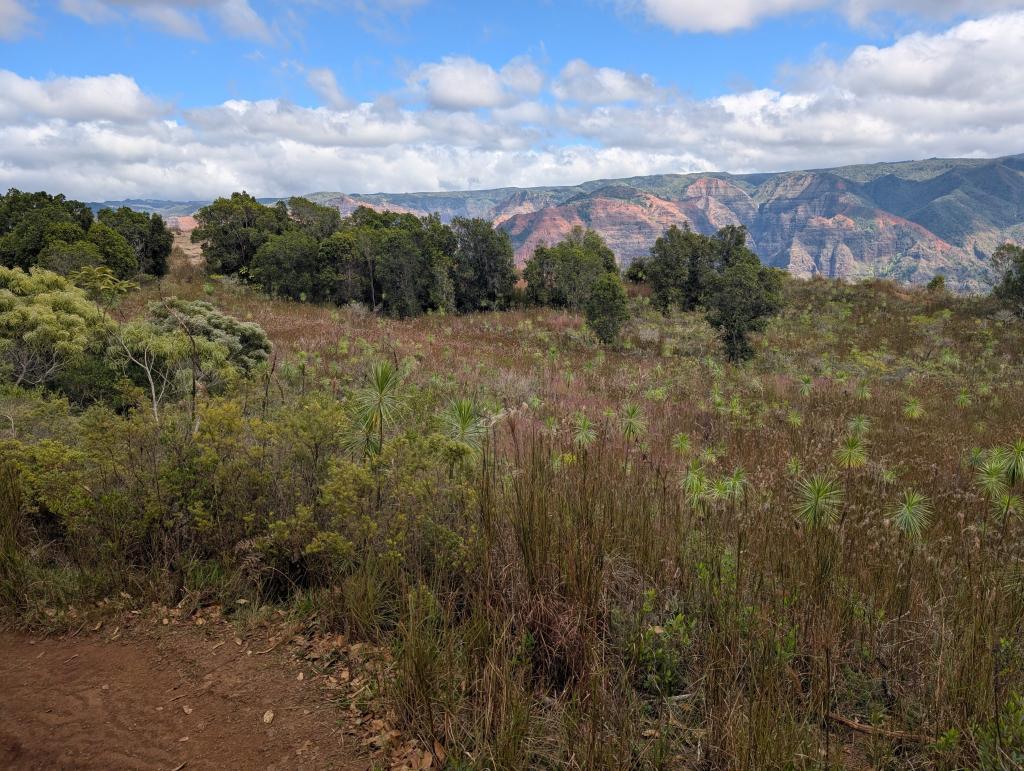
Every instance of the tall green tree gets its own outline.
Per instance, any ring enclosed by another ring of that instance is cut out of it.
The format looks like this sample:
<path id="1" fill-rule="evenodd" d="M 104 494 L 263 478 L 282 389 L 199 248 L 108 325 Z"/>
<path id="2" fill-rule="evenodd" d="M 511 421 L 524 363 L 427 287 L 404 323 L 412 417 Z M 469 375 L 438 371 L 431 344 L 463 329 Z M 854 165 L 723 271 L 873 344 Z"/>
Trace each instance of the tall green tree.
<path id="1" fill-rule="evenodd" d="M 287 204 L 289 215 L 294 225 L 305 234 L 317 240 L 324 240 L 342 228 L 342 222 L 341 215 L 337 208 L 317 204 L 303 197 L 293 197 L 288 200 Z"/>
<path id="2" fill-rule="evenodd" d="M 139 272 L 157 277 L 166 275 L 173 242 L 173 237 L 160 214 L 133 211 L 128 206 L 115 209 L 102 209 L 97 216 L 99 221 L 115 230 L 123 236 L 135 253 L 139 266 Z"/>
<path id="3" fill-rule="evenodd" d="M 235 192 L 228 198 L 220 198 L 195 213 L 199 225 L 192 233 L 192 242 L 202 244 L 208 270 L 213 273 L 234 274 L 249 266 L 260 247 L 274 235 L 278 235 L 288 229 L 289 223 L 287 207 L 266 207 L 246 192 Z"/>
<path id="4" fill-rule="evenodd" d="M 500 309 L 508 306 L 516 280 L 514 253 L 508 234 L 495 228 L 489 220 L 480 219 L 455 218 L 450 225 L 455 237 L 453 265 L 454 296 L 456 309 L 462 312 Z"/>
<path id="5" fill-rule="evenodd" d="M 250 265 L 250 276 L 265 292 L 297 300 L 320 301 L 329 299 L 333 283 L 333 271 L 322 262 L 320 245 L 314 237 L 300 230 L 291 230 L 272 237 L 259 248 Z"/>
<path id="6" fill-rule="evenodd" d="M 596 281 L 585 303 L 585 314 L 588 325 L 603 343 L 609 344 L 616 340 L 629 317 L 626 294 L 620 278 L 616 273 L 606 272 Z"/>
<path id="7" fill-rule="evenodd" d="M 719 330 L 727 355 L 731 360 L 738 361 L 750 358 L 754 352 L 749 340 L 750 333 L 764 331 L 770 317 L 778 313 L 782 306 L 781 285 L 781 275 L 779 271 L 762 266 L 757 258 L 737 258 L 721 272 L 714 274 L 704 303 L 708 311 L 708 321 Z"/>
<path id="8" fill-rule="evenodd" d="M 596 281 L 606 273 L 619 273 L 614 254 L 596 231 L 576 227 L 565 239 L 552 247 L 539 245 L 525 267 L 523 276 L 527 283 L 526 298 L 535 304 L 550 305 L 577 311 L 582 309 Z"/>
<path id="9" fill-rule="evenodd" d="M 109 268 L 120 279 L 126 279 L 138 273 L 139 269 L 139 262 L 135 252 L 124 237 L 113 228 L 101 222 L 94 222 L 86 235 L 87 241 L 93 244 L 100 253 L 102 264 Z"/>
<path id="10" fill-rule="evenodd" d="M 6 195 L 0 196 L 0 265 L 27 269 L 36 264 L 38 257 L 48 244 L 54 241 L 63 240 L 70 243 L 83 238 L 93 221 L 92 211 L 82 202 L 68 200 L 62 195 L 53 196 L 44 192 L 26 193 L 12 188 Z"/>

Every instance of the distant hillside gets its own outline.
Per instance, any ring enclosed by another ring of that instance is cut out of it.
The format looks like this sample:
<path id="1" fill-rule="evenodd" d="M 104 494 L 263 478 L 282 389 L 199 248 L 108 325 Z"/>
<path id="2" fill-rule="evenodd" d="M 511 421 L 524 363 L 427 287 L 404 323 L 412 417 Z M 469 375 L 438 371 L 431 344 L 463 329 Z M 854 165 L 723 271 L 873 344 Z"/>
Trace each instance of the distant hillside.
<path id="1" fill-rule="evenodd" d="M 731 223 L 747 226 L 753 247 L 765 263 L 786 269 L 798 275 L 858 278 L 876 276 L 920 284 L 943 272 L 953 288 L 978 289 L 985 262 L 997 245 L 1008 240 L 1024 242 L 1024 154 L 996 159 L 937 159 L 768 174 L 732 175 L 723 173 L 664 175 L 593 181 L 574 186 L 500 189 L 462 192 L 379 194 L 312 193 L 308 197 L 348 213 L 361 205 L 419 214 L 436 212 L 446 221 L 457 216 L 488 218 L 510 233 L 519 262 L 524 262 L 539 243 L 554 243 L 577 225 L 594 228 L 605 237 L 623 265 L 647 254 L 655 239 L 672 224 L 685 225 L 706 234 Z M 191 214 L 205 202 L 112 202 L 172 214 Z"/>

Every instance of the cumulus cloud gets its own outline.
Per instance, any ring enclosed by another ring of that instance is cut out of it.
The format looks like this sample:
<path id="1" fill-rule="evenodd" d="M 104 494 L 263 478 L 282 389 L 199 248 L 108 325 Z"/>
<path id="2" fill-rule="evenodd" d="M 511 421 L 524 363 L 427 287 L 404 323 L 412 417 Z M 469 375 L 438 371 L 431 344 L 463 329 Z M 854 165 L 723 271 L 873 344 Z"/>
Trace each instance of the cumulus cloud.
<path id="1" fill-rule="evenodd" d="M 440 109 L 457 110 L 467 110 L 508 106 L 526 95 L 536 94 L 542 87 L 544 80 L 543 74 L 528 58 L 520 57 L 511 61 L 498 71 L 489 65 L 468 57 L 444 57 L 440 62 L 421 65 L 408 77 L 408 83 L 416 92 L 424 94 L 431 105 Z"/>
<path id="2" fill-rule="evenodd" d="M 961 15 L 983 14 L 1004 10 L 1024 7 L 1022 0 L 624 0 L 626 8 L 640 8 L 651 21 L 665 26 L 677 32 L 706 32 L 721 33 L 752 27 L 765 19 L 813 9 L 830 8 L 842 14 L 852 22 L 860 24 L 881 13 L 946 19 Z"/>
<path id="3" fill-rule="evenodd" d="M 26 30 L 33 17 L 18 0 L 0 0 L 0 40 L 15 40 L 20 38 Z"/>
<path id="4" fill-rule="evenodd" d="M 93 24 L 106 23 L 122 19 L 124 13 L 143 21 L 153 23 L 173 35 L 194 39 L 207 39 L 207 34 L 197 12 L 207 11 L 217 18 L 222 28 L 229 36 L 261 42 L 270 42 L 272 37 L 269 27 L 250 5 L 248 0 L 60 0 L 60 10 Z"/>
<path id="5" fill-rule="evenodd" d="M 652 77 L 646 74 L 637 75 L 608 67 L 595 67 L 580 58 L 567 63 L 553 87 L 553 92 L 558 98 L 598 104 L 603 103 L 639 100 L 648 100 L 656 98 L 660 91 L 656 86 Z"/>
<path id="6" fill-rule="evenodd" d="M 283 195 L 326 189 L 365 192 L 571 183 L 595 178 L 706 170 L 763 171 L 935 156 L 992 156 L 1024 152 L 1024 11 L 961 23 L 939 34 L 910 34 L 887 46 L 861 46 L 839 61 L 824 60 L 798 75 L 787 89 L 762 89 L 697 100 L 658 86 L 643 76 L 574 61 L 543 93 L 543 75 L 527 60 L 518 60 L 498 70 L 470 59 L 450 59 L 419 69 L 412 93 L 360 104 L 346 103 L 335 81 L 319 70 L 307 73 L 324 106 L 306 107 L 279 100 L 235 100 L 183 112 L 171 111 L 123 75 L 35 80 L 0 70 L 0 187 L 62 190 L 87 199 L 145 196 L 192 198 L 215 196 L 241 187 L 262 195 Z M 600 102 L 582 96 L 600 92 Z"/>

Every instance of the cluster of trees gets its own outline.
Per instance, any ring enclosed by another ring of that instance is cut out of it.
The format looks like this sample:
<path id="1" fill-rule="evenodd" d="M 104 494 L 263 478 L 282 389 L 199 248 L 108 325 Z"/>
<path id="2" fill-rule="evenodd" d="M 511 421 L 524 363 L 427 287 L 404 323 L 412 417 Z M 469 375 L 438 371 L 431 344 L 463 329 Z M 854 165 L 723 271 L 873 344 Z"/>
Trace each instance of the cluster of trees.
<path id="1" fill-rule="evenodd" d="M 607 343 L 615 340 L 629 317 L 625 293 L 614 254 L 598 232 L 576 226 L 564 240 L 553 246 L 539 245 L 524 267 L 523 277 L 526 282 L 526 300 L 533 304 L 584 312 L 589 326 L 602 341 Z"/>
<path id="2" fill-rule="evenodd" d="M 109 270 L 86 271 L 87 289 L 54 272 L 36 266 L 28 270 L 0 267 L 0 373 L 19 386 L 42 387 L 65 394 L 72 402 L 147 403 L 158 420 L 164 403 L 191 395 L 193 406 L 197 392 L 215 393 L 265 360 L 270 352 L 270 342 L 261 327 L 226 316 L 207 303 L 173 298 L 150 304 L 146 315 L 123 324 L 111 319 L 97 301 L 111 291 L 120 292 L 125 288 L 109 285 Z"/>
<path id="3" fill-rule="evenodd" d="M 357 301 L 401 319 L 431 311 L 466 312 L 506 308 L 511 303 L 516 279 L 513 251 L 509 237 L 486 220 L 457 218 L 448 226 L 437 217 L 378 211 L 363 207 L 344 219 L 336 209 L 298 197 L 267 207 L 245 192 L 219 199 L 196 214 L 199 225 L 191 237 L 202 245 L 210 272 L 233 274 L 260 286 L 267 293 L 299 300 L 345 304 Z"/>
<path id="4" fill-rule="evenodd" d="M 101 210 L 96 218 L 87 204 L 42 192 L 28 193 L 13 189 L 0 198 L 0 265 L 25 269 L 38 266 L 63 275 L 70 275 L 86 267 L 106 267 L 119 279 L 126 279 L 141 273 L 157 276 L 166 275 L 173 239 L 160 215 L 137 212 L 127 208 Z"/>
<path id="5" fill-rule="evenodd" d="M 782 276 L 780 271 L 763 266 L 758 257 L 747 246 L 747 232 L 743 226 L 726 226 L 710 237 L 673 225 L 653 246 L 649 258 L 633 268 L 633 276 L 643 276 L 651 286 L 653 304 L 665 313 L 675 307 L 684 311 L 704 310 L 710 323 L 720 331 L 727 355 L 733 360 L 744 360 L 754 355 L 748 336 L 765 328 L 769 319 L 782 308 Z"/>

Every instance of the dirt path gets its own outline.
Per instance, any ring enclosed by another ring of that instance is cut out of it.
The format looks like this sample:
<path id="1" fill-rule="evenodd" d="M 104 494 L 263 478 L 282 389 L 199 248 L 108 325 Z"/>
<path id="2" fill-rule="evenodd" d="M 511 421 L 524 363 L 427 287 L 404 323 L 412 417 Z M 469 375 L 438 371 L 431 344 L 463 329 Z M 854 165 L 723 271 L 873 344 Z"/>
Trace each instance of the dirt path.
<path id="1" fill-rule="evenodd" d="M 162 631 L 115 641 L 99 636 L 70 639 L 37 639 L 0 632 L 0 769 L 152 769 L 160 771 L 207 769 L 367 769 L 369 765 L 345 740 L 338 713 L 304 672 L 300 661 L 282 654 L 253 655 L 230 636 L 219 640 L 190 630 Z"/>

